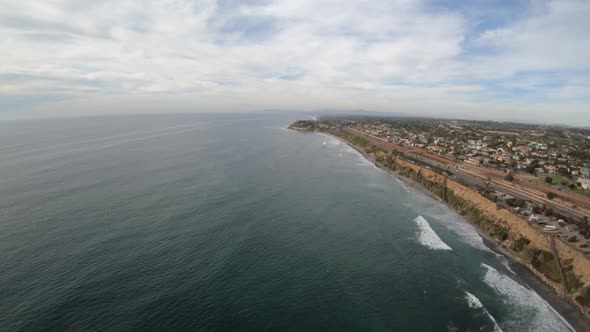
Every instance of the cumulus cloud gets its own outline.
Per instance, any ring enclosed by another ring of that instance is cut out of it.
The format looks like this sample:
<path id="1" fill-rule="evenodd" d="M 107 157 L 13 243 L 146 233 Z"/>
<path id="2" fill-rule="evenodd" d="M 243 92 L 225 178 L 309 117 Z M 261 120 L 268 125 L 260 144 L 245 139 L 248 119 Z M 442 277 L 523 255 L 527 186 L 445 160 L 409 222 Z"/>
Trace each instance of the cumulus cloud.
<path id="1" fill-rule="evenodd" d="M 569 112 L 573 123 L 590 122 L 584 112 L 589 104 L 588 89 L 590 44 L 588 40 L 590 4 L 584 1 L 535 1 L 525 6 L 493 6 L 499 15 L 492 21 L 474 7 L 451 6 L 440 1 L 339 1 L 233 0 L 101 1 L 70 0 L 22 1 L 0 0 L 0 51 L 3 55 L 0 65 L 0 115 L 37 114 L 51 115 L 66 111 L 70 114 L 169 111 L 234 111 L 264 109 L 362 109 L 405 112 L 428 116 L 464 116 L 474 118 L 494 117 L 521 120 L 528 119 L 565 122 L 551 112 Z"/>

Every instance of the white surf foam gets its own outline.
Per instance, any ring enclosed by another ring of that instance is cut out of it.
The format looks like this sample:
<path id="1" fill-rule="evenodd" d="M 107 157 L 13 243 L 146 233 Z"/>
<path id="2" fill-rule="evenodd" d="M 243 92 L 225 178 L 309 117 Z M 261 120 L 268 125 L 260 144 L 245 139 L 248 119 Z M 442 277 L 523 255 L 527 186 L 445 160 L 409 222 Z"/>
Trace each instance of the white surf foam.
<path id="1" fill-rule="evenodd" d="M 403 181 L 400 179 L 394 176 L 392 176 L 402 187 L 405 191 L 409 193 L 410 191 Z"/>
<path id="2" fill-rule="evenodd" d="M 457 234 L 462 241 L 478 249 L 492 253 L 494 253 L 484 243 L 482 238 L 477 232 L 472 224 L 459 215 L 453 210 L 446 205 L 435 201 L 430 197 L 418 190 L 411 189 L 412 201 L 406 205 L 414 210 L 418 206 L 420 211 L 424 211 L 428 215 L 436 216 L 437 219 L 441 221 L 443 226 Z"/>
<path id="3" fill-rule="evenodd" d="M 444 243 L 431 227 L 426 219 L 425 220 L 422 216 L 418 216 L 418 217 L 414 219 L 419 228 L 420 232 L 418 239 L 420 243 L 432 249 L 439 250 L 452 250 L 452 248 L 448 246 L 445 242 Z"/>
<path id="4" fill-rule="evenodd" d="M 516 275 L 516 274 L 511 268 L 509 264 L 509 262 L 507 258 L 503 255 L 499 254 L 496 253 L 496 256 L 503 266 L 509 271 L 513 274 Z"/>
<path id="5" fill-rule="evenodd" d="M 466 295 L 465 299 L 466 299 L 469 306 L 471 308 L 477 309 L 478 308 L 483 308 L 483 306 L 480 300 L 474 295 L 466 291 Z"/>
<path id="6" fill-rule="evenodd" d="M 498 332 L 502 332 L 502 330 L 495 319 L 484 307 L 480 300 L 474 295 L 466 291 L 465 290 L 466 295 L 465 298 L 467 301 L 469 307 L 475 309 L 482 309 L 483 311 L 487 316 L 494 324 L 494 331 Z"/>
<path id="7" fill-rule="evenodd" d="M 327 139 L 327 140 L 323 142 L 323 145 L 325 145 L 328 143 L 330 143 L 332 145 L 340 145 L 340 140 L 339 140 L 332 136 L 324 133 L 315 133 L 317 134 Z"/>
<path id="8" fill-rule="evenodd" d="M 521 330 L 536 331 L 575 331 L 563 317 L 562 317 L 544 300 L 535 292 L 522 285 L 488 265 L 482 263 L 481 266 L 486 269 L 484 281 L 500 295 L 502 295 L 503 302 L 512 307 L 508 314 L 507 318 L 503 324 L 508 330 L 523 331 Z"/>

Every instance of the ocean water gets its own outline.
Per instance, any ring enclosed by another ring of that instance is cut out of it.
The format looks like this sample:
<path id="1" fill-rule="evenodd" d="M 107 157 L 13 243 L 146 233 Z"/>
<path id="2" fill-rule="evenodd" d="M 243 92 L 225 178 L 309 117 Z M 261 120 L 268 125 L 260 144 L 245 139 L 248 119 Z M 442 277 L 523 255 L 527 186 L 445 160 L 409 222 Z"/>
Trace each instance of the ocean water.
<path id="1" fill-rule="evenodd" d="M 0 331 L 200 331 L 540 331 L 569 331 L 569 325 L 507 268 L 504 260 L 485 247 L 473 227 L 452 211 L 371 164 L 353 149 L 326 135 L 289 131 L 286 127 L 298 115 L 255 114 L 249 115 L 201 115 L 129 116 L 0 122 Z"/>

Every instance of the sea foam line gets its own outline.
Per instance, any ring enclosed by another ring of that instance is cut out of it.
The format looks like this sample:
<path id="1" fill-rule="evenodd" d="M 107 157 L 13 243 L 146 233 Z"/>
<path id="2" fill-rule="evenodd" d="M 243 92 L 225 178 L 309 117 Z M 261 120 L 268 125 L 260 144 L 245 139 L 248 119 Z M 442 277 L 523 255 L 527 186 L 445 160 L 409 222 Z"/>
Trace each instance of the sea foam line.
<path id="1" fill-rule="evenodd" d="M 482 309 L 483 311 L 494 324 L 494 331 L 498 332 L 502 332 L 502 330 L 495 319 L 484 307 L 480 300 L 474 295 L 466 291 L 465 290 L 466 295 L 465 298 L 470 308 L 477 309 Z"/>
<path id="2" fill-rule="evenodd" d="M 420 233 L 418 239 L 420 243 L 432 249 L 439 250 L 452 250 L 452 248 L 448 246 L 445 242 L 444 243 L 431 227 L 426 219 L 421 216 L 417 216 L 414 220 L 418 226 Z"/>
<path id="3" fill-rule="evenodd" d="M 437 220 L 441 221 L 441 225 L 457 234 L 462 241 L 480 250 L 491 253 L 495 253 L 485 245 L 481 236 L 479 235 L 474 226 L 463 217 L 458 214 L 448 206 L 434 200 L 428 195 L 419 190 L 412 190 L 412 197 L 410 202 L 405 204 L 408 208 L 414 209 L 418 206 L 421 212 L 425 213 L 426 215 L 435 216 Z"/>
<path id="4" fill-rule="evenodd" d="M 410 191 L 402 180 L 394 176 L 394 179 L 402 186 L 405 191 L 409 193 Z"/>
<path id="5" fill-rule="evenodd" d="M 503 274 L 487 264 L 481 263 L 481 266 L 486 269 L 484 281 L 498 293 L 503 296 L 502 300 L 507 304 L 513 306 L 513 315 L 503 322 L 510 330 L 551 331 L 562 331 L 566 330 L 575 331 L 571 325 L 561 316 L 543 299 L 535 292 L 529 289 Z M 522 322 L 522 317 L 532 317 L 529 322 Z"/>

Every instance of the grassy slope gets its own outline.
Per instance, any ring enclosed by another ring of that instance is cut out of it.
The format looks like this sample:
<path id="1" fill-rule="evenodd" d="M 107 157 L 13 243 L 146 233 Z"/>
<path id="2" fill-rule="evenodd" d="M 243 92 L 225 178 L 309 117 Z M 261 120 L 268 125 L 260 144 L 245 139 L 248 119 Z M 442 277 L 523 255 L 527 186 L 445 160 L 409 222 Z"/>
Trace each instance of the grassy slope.
<path id="1" fill-rule="evenodd" d="M 542 173 L 544 174 L 539 174 L 535 180 L 536 182 L 556 188 L 562 187 L 561 182 L 565 181 L 568 185 L 571 183 L 576 184 L 576 182 L 574 181 L 558 175 L 548 174 Z M 575 190 L 571 190 L 568 186 L 567 190 L 572 191 L 578 194 L 583 195 L 590 198 L 590 190 L 580 188 L 576 186 Z M 552 184 L 545 183 L 545 178 L 548 176 L 553 179 Z"/>

